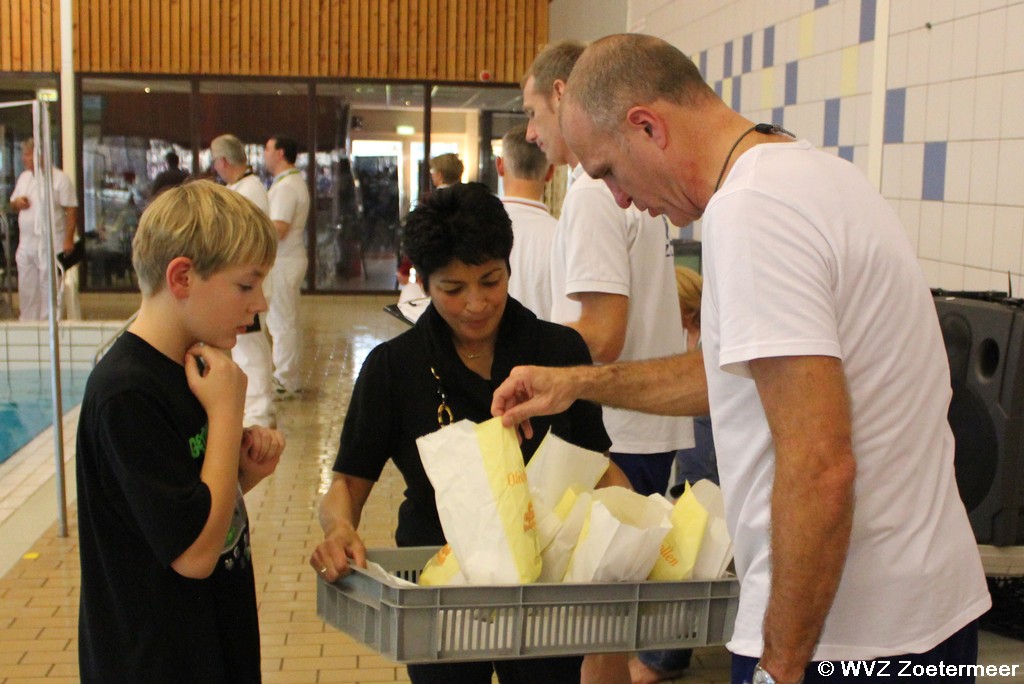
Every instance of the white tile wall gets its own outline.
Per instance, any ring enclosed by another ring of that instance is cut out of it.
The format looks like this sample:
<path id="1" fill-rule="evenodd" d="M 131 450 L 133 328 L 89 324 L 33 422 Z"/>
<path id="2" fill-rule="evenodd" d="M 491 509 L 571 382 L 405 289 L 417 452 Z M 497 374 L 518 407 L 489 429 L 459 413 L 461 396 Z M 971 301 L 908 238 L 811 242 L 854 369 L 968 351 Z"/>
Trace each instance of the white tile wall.
<path id="1" fill-rule="evenodd" d="M 991 205 L 970 205 L 967 214 L 967 234 L 965 260 L 966 266 L 984 269 L 991 269 L 993 258 L 993 243 L 995 208 Z M 1019 260 L 1019 248 L 1016 254 Z"/>
<path id="2" fill-rule="evenodd" d="M 1016 284 L 1024 286 L 1024 248 L 1020 235 L 1024 228 L 1024 0 L 891 0 L 879 3 L 879 11 L 889 8 L 887 50 L 880 57 L 874 40 L 860 45 L 861 0 L 831 0 L 826 7 L 815 9 L 813 0 L 630 0 L 631 13 L 647 6 L 660 20 L 647 22 L 646 30 L 664 37 L 667 31 L 685 36 L 684 49 L 693 55 L 707 49 L 711 79 L 721 78 L 723 43 L 734 41 L 734 74 L 742 67 L 742 36 L 753 34 L 753 73 L 743 77 L 741 105 L 748 118 L 763 120 L 771 110 L 784 104 L 786 62 L 799 60 L 797 104 L 784 107 L 785 126 L 819 145 L 823 140 L 823 100 L 840 97 L 839 144 L 854 145 L 854 163 L 865 169 L 881 133 L 871 131 L 873 101 L 886 93 L 873 93 L 873 63 L 885 58 L 885 89 L 907 88 L 903 142 L 882 146 L 881 190 L 897 207 L 931 285 L 949 288 L 969 287 L 1005 289 L 1007 268 Z M 922 201 L 924 143 L 947 141 L 944 201 Z M 775 31 L 775 68 L 762 70 L 763 30 L 770 25 Z M 857 49 L 856 90 L 851 95 L 849 75 L 844 82 L 842 50 Z"/>

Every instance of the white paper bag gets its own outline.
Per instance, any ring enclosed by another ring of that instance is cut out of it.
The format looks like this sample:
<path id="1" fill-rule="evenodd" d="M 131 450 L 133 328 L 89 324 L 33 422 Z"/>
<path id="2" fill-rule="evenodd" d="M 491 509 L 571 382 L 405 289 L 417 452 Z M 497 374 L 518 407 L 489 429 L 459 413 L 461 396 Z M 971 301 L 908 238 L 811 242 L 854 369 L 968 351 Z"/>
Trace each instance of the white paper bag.
<path id="1" fill-rule="evenodd" d="M 500 418 L 494 418 L 478 425 L 468 421 L 460 421 L 418 439 L 417 445 L 425 471 L 435 490 L 435 498 L 442 528 L 463 574 L 470 584 L 523 584 L 535 581 L 541 572 L 541 559 L 537 543 L 536 522 L 530 498 L 523 459 L 514 429 L 502 427 Z"/>
<path id="2" fill-rule="evenodd" d="M 656 494 L 645 497 L 621 487 L 610 487 L 594 491 L 590 508 L 564 578 L 564 582 L 599 582 L 640 581 L 646 579 L 657 559 L 661 543 L 671 528 L 669 516 L 672 506 L 663 496 Z"/>
<path id="3" fill-rule="evenodd" d="M 542 441 L 526 468 L 529 487 L 537 520 L 538 543 L 542 556 L 541 582 L 558 582 L 562 581 L 589 507 L 590 498 L 580 499 L 579 494 L 592 490 L 607 470 L 609 461 L 604 455 L 569 443 L 549 431 Z"/>
<path id="4" fill-rule="evenodd" d="M 718 579 L 724 576 L 733 558 L 734 548 L 724 520 L 724 505 L 720 488 L 709 480 L 700 480 L 690 488 L 698 503 L 708 512 L 708 521 L 700 551 L 695 562 L 692 577 L 696 580 Z"/>

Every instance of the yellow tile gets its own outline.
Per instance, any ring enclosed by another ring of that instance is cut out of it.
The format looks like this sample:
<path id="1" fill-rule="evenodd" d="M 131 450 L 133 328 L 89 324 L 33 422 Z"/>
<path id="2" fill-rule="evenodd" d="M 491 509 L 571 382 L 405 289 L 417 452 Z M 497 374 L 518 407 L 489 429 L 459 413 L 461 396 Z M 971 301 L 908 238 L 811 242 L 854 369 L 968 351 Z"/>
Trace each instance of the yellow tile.
<path id="1" fill-rule="evenodd" d="M 859 70 L 859 46 L 849 46 L 842 49 L 840 95 L 845 97 L 857 94 L 857 89 Z"/>
<path id="2" fill-rule="evenodd" d="M 814 44 L 815 16 L 814 12 L 808 12 L 800 17 L 799 24 L 799 58 L 805 58 L 814 54 Z"/>

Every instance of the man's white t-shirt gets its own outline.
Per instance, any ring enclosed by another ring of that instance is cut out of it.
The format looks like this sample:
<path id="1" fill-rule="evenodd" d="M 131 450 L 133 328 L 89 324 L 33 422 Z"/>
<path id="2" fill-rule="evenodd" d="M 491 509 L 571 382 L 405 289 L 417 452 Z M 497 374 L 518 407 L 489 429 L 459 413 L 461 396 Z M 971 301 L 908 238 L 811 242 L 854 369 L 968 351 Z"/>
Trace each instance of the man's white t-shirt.
<path id="1" fill-rule="evenodd" d="M 516 299 L 543 320 L 550 320 L 552 302 L 550 265 L 551 249 L 557 222 L 542 202 L 516 197 L 505 197 L 501 199 L 512 222 L 514 241 L 510 257 L 511 273 L 509 284 L 509 295 Z"/>
<path id="2" fill-rule="evenodd" d="M 603 182 L 592 178 L 578 165 L 572 172 L 572 181 L 564 199 L 551 253 L 552 321 L 560 324 L 580 319 L 582 305 L 570 297 L 576 293 L 595 292 L 623 295 L 630 298 L 624 348 L 619 357 L 621 361 L 657 358 L 685 352 L 674 272 L 674 258 L 667 222 L 631 207 L 625 211 L 617 205 L 611 192 Z M 694 446 L 692 426 L 677 417 L 661 416 L 604 407 L 604 424 L 612 440 L 612 452 L 632 454 L 661 453 Z"/>
<path id="3" fill-rule="evenodd" d="M 770 584 L 770 511 L 775 455 L 771 436 L 748 362 L 763 357 L 818 355 L 842 359 L 851 404 L 853 450 L 856 461 L 855 508 L 852 535 L 844 574 L 813 659 L 818 660 L 870 659 L 929 650 L 984 612 L 991 605 L 975 541 L 954 477 L 952 432 L 946 419 L 951 393 L 948 363 L 930 291 L 897 216 L 856 167 L 802 142 L 758 145 L 739 157 L 720 191 L 710 199 L 703 220 L 702 338 L 719 470 L 741 589 L 740 605 L 730 651 L 755 658 L 762 654 L 762 625 Z"/>
<path id="4" fill-rule="evenodd" d="M 307 187 L 302 175 L 298 170 L 293 168 L 283 172 L 275 177 L 269 191 L 269 215 L 272 221 L 280 221 L 290 224 L 290 229 L 286 235 L 278 244 L 277 261 L 291 260 L 300 261 L 307 261 L 304 243 L 305 228 L 310 206 L 310 199 Z"/>
<path id="5" fill-rule="evenodd" d="M 41 196 L 41 188 L 33 171 L 25 170 L 19 176 L 11 196 L 11 200 L 17 197 L 27 197 L 30 203 L 29 207 L 19 212 L 18 216 L 19 236 L 19 246 L 24 248 L 44 244 L 42 238 L 44 234 L 37 225 L 37 217 L 42 203 Z M 74 187 L 67 175 L 58 168 L 52 168 L 53 189 L 51 193 L 54 248 L 58 252 L 62 251 L 65 237 L 65 216 L 64 207 L 78 207 L 77 198 Z"/>
<path id="6" fill-rule="evenodd" d="M 236 182 L 227 185 L 228 188 L 238 193 L 252 202 L 265 214 L 269 217 L 269 201 L 267 191 L 259 177 L 252 173 L 248 172 Z"/>

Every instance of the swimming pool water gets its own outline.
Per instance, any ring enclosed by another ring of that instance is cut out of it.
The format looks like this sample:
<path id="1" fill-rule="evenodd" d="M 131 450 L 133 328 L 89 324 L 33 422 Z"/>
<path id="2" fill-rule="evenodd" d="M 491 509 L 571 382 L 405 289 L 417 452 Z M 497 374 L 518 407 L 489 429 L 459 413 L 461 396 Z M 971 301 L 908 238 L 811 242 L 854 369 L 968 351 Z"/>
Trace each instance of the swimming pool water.
<path id="1" fill-rule="evenodd" d="M 4 462 L 52 424 L 52 402 L 50 370 L 47 366 L 28 370 L 10 370 L 6 373 L 0 373 L 0 463 Z M 62 409 L 66 412 L 81 402 L 90 368 L 68 368 L 63 371 L 61 378 Z"/>

